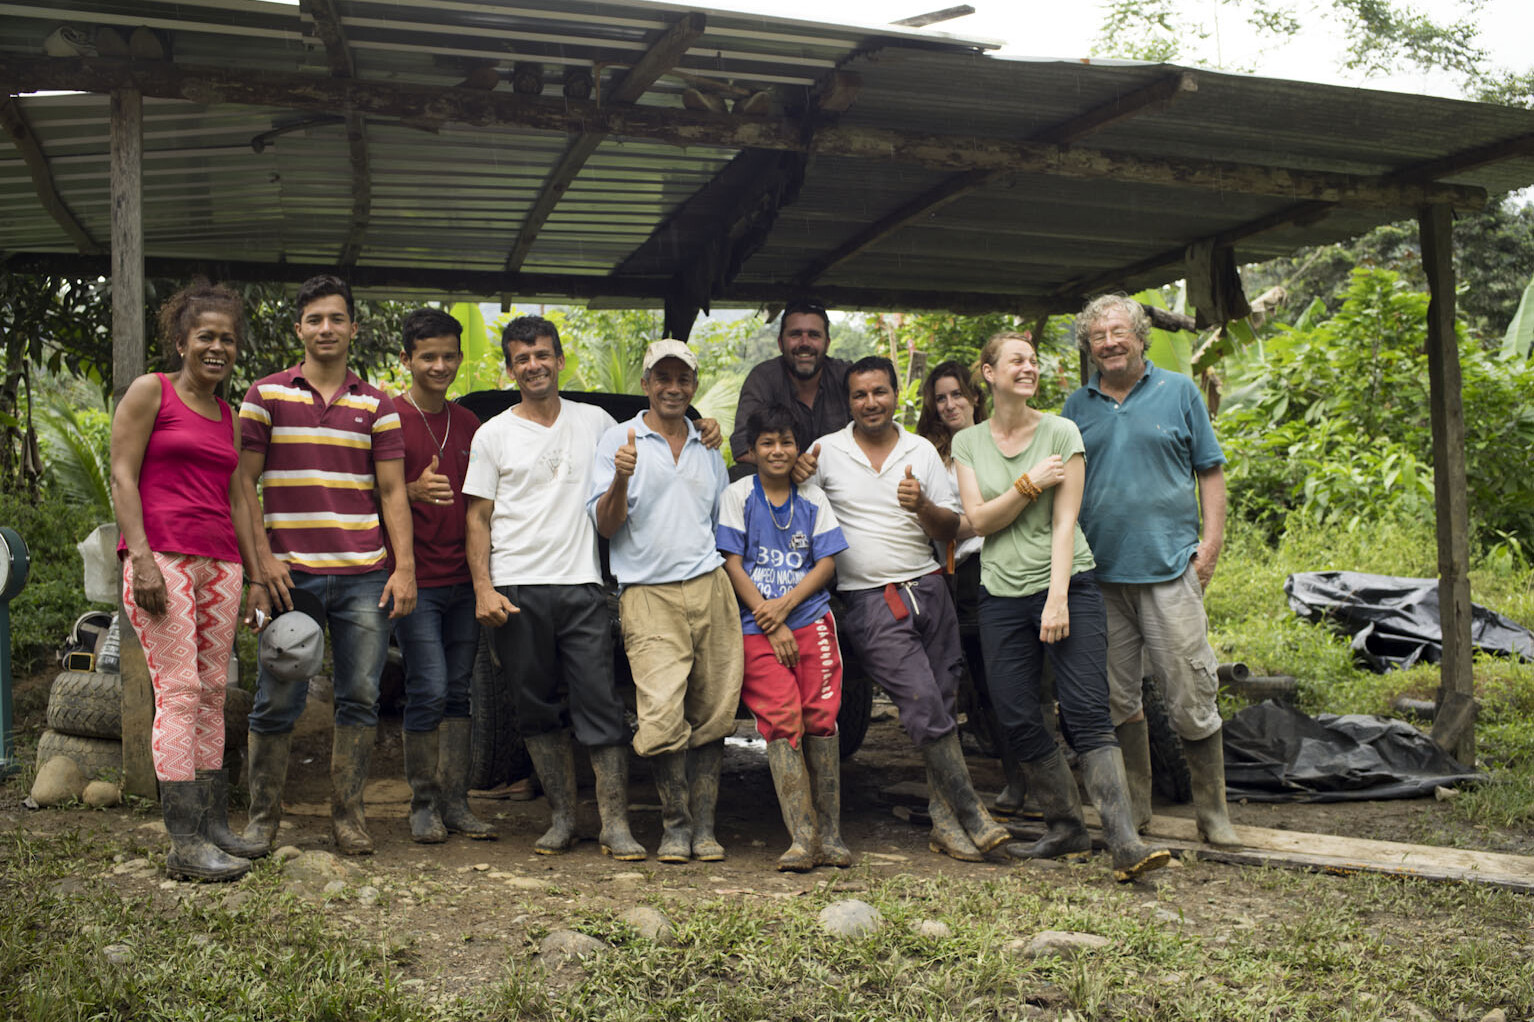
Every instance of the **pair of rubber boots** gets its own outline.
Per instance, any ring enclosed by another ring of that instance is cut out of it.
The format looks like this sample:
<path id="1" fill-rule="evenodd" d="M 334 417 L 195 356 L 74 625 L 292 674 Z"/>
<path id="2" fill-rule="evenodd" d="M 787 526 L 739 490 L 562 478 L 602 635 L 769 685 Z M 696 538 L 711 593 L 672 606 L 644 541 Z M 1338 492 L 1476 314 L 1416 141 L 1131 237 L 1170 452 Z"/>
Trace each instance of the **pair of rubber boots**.
<path id="1" fill-rule="evenodd" d="M 423 732 L 403 731 L 404 771 L 412 792 L 409 821 L 412 840 L 418 843 L 442 843 L 454 832 L 477 840 L 494 840 L 498 836 L 494 827 L 476 817 L 467 805 L 467 793 L 471 751 L 470 733 L 471 719 L 465 718 L 443 718 L 438 728 Z"/>
<path id="2" fill-rule="evenodd" d="M 782 815 L 791 837 L 791 846 L 777 860 L 778 871 L 804 872 L 821 865 L 843 868 L 852 865 L 852 854 L 842 840 L 839 828 L 840 806 L 840 739 L 835 734 L 828 736 L 802 736 L 800 749 L 786 739 L 775 739 L 767 744 L 768 759 Z"/>
<path id="3" fill-rule="evenodd" d="M 567 730 L 562 731 L 526 736 L 525 743 L 551 811 L 551 827 L 534 843 L 534 852 L 546 855 L 563 854 L 577 841 L 576 814 L 576 784 L 572 735 Z M 631 835 L 628 820 L 628 747 L 624 745 L 590 747 L 589 751 L 596 784 L 596 795 L 601 823 L 599 842 L 603 853 L 621 861 L 643 861 L 647 852 Z"/>
<path id="4" fill-rule="evenodd" d="M 172 878 L 205 881 L 229 881 L 243 876 L 251 867 L 251 859 L 266 854 L 268 846 L 246 840 L 229 829 L 227 813 L 227 776 L 224 770 L 199 770 L 192 781 L 161 781 L 159 785 L 163 819 L 173 846 L 167 856 L 167 871 Z"/>
<path id="5" fill-rule="evenodd" d="M 986 853 L 1008 842 L 1011 834 L 990 816 L 973 787 L 963 755 L 958 734 L 956 730 L 921 748 L 926 768 L 930 795 L 929 808 L 932 824 L 929 849 L 963 861 L 983 861 Z"/>
<path id="6" fill-rule="evenodd" d="M 1217 730 L 1211 735 L 1198 740 L 1181 739 L 1183 753 L 1189 767 L 1194 808 L 1200 837 L 1208 843 L 1221 846 L 1237 846 L 1241 843 L 1234 831 L 1229 819 L 1225 793 L 1222 732 Z M 1115 730 L 1123 755 L 1129 786 L 1133 815 L 1137 829 L 1142 830 L 1151 820 L 1152 771 L 1148 723 L 1143 720 L 1118 725 Z"/>
<path id="7" fill-rule="evenodd" d="M 684 863 L 694 859 L 708 862 L 724 860 L 725 852 L 714 831 L 724 747 L 723 738 L 691 749 L 659 754 L 647 757 L 661 803 L 662 813 L 662 837 L 656 855 L 662 863 Z"/>
<path id="8" fill-rule="evenodd" d="M 332 833 L 338 851 L 347 855 L 365 855 L 374 852 L 374 843 L 366 828 L 363 794 L 376 737 L 376 726 L 338 726 L 334 727 L 331 760 L 332 804 Z M 276 838 L 281 819 L 282 792 L 285 784 L 292 734 L 259 734 L 253 731 L 248 736 L 250 804 L 249 820 L 243 836 L 246 841 L 270 849 Z"/>

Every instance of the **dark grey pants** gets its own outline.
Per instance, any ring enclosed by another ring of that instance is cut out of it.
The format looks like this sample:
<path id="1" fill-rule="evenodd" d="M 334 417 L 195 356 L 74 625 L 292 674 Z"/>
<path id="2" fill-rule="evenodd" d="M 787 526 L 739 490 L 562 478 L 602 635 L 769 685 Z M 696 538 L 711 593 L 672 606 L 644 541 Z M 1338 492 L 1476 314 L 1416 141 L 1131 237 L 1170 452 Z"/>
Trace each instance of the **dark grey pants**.
<path id="1" fill-rule="evenodd" d="M 890 697 L 898 709 L 902 725 L 917 747 L 924 746 L 954 730 L 956 723 L 953 711 L 962 670 L 962 652 L 955 608 L 943 576 L 931 573 L 895 587 L 909 614 L 898 620 L 885 597 L 885 589 L 844 590 L 840 593 L 844 606 L 842 635 L 851 641 L 866 672 Z"/>

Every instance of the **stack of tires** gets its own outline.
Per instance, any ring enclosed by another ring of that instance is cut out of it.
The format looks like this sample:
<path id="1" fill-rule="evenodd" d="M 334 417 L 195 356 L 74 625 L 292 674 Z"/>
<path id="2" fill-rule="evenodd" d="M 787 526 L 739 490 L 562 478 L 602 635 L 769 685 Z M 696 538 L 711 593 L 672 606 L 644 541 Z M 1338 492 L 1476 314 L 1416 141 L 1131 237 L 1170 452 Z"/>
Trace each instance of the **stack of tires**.
<path id="1" fill-rule="evenodd" d="M 115 650 L 116 626 L 115 618 L 105 638 L 96 648 L 95 666 L 115 668 L 111 670 L 63 670 L 56 677 L 50 690 L 47 712 L 47 728 L 40 736 L 37 753 L 39 766 L 60 755 L 73 759 L 88 779 L 120 771 L 122 766 L 122 682 Z"/>

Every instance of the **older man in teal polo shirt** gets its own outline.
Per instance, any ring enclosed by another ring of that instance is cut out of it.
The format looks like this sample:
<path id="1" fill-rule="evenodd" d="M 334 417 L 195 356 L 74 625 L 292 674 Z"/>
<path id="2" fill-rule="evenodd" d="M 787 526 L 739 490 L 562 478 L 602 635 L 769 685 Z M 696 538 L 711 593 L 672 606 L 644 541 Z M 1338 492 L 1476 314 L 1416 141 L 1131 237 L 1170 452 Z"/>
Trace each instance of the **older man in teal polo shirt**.
<path id="1" fill-rule="evenodd" d="M 1142 659 L 1161 683 L 1190 768 L 1200 836 L 1213 845 L 1240 844 L 1227 816 L 1215 656 L 1209 643 L 1202 595 L 1211 580 L 1223 541 L 1226 501 L 1222 453 L 1201 394 L 1191 378 L 1156 367 L 1146 358 L 1150 321 L 1140 304 L 1120 294 L 1094 298 L 1076 319 L 1077 346 L 1089 355 L 1097 371 L 1065 403 L 1063 414 L 1078 424 L 1086 449 L 1086 482 L 1079 520 L 1093 552 L 1108 617 L 1108 666 L 1111 714 L 1125 759 L 1137 823 L 1142 827 L 1151 817 L 1151 775 L 1148 732 L 1141 700 Z"/>

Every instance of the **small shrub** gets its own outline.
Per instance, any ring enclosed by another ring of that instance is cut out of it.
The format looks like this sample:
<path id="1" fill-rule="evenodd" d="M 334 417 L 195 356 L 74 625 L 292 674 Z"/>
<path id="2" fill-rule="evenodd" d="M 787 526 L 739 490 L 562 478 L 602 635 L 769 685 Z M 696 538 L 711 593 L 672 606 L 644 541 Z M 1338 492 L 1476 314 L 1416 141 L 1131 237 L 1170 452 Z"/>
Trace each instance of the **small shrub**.
<path id="1" fill-rule="evenodd" d="M 32 673 L 45 667 L 79 615 L 95 605 L 85 598 L 82 561 L 75 545 L 102 523 L 96 510 L 62 498 L 46 488 L 35 505 L 19 494 L 0 493 L 0 521 L 17 531 L 28 545 L 31 561 L 28 584 L 11 603 L 13 666 L 18 673 Z"/>

